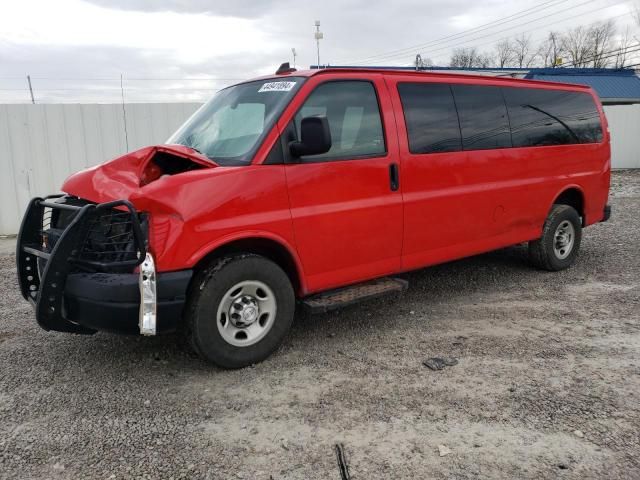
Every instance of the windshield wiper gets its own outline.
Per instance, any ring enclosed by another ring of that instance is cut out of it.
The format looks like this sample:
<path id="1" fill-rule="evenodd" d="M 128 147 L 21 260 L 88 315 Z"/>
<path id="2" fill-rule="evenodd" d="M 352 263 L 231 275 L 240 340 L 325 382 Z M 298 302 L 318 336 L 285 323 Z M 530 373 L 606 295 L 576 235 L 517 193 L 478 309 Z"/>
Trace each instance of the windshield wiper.
<path id="1" fill-rule="evenodd" d="M 201 155 L 206 156 L 198 149 L 190 145 L 183 145 L 190 149 L 196 152 Z"/>
<path id="2" fill-rule="evenodd" d="M 184 144 L 182 145 L 196 152 L 202 156 L 215 163 L 215 162 L 213 158 L 206 154 L 205 154 L 198 149 L 188 144 Z"/>

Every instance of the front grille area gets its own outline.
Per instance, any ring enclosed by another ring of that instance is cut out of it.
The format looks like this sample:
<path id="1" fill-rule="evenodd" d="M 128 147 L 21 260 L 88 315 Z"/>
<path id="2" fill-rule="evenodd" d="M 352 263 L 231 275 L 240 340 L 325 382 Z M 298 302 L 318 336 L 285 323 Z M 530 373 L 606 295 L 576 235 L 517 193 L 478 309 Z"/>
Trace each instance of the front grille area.
<path id="1" fill-rule="evenodd" d="M 44 207 L 42 215 L 42 228 L 40 232 L 42 239 L 42 246 L 45 252 L 50 253 L 65 230 L 77 214 L 79 210 L 74 209 L 66 210 L 48 207 Z M 89 204 L 89 202 L 71 197 L 61 197 L 56 203 L 63 205 L 68 205 L 80 208 L 85 205 Z"/>
<path id="2" fill-rule="evenodd" d="M 62 197 L 53 202 L 61 208 L 45 206 L 42 212 L 42 227 L 40 231 L 41 242 L 39 246 L 43 252 L 50 254 L 65 231 L 80 212 L 87 205 L 94 207 L 84 213 L 73 252 L 73 263 L 80 271 L 106 271 L 113 268 L 117 271 L 132 270 L 139 263 L 141 247 L 136 239 L 134 221 L 135 220 L 146 238 L 146 215 L 135 212 L 130 209 L 124 210 L 99 206 L 87 201 L 73 197 Z M 46 262 L 41 258 L 38 263 L 41 273 Z"/>
<path id="3" fill-rule="evenodd" d="M 78 261 L 83 262 L 97 262 L 104 263 L 137 261 L 139 252 L 134 240 L 132 217 L 131 212 L 112 209 L 99 211 L 88 220 L 84 239 L 78 253 Z"/>
<path id="4" fill-rule="evenodd" d="M 67 275 L 79 272 L 98 272 L 121 273 L 131 272 L 144 260 L 146 253 L 146 216 L 137 212 L 131 203 L 124 199 L 97 205 L 74 197 L 53 196 L 45 198 L 33 198 L 28 207 L 18 237 L 17 266 L 20 289 L 24 298 L 35 304 L 37 322 L 47 330 L 65 331 L 79 333 L 93 333 L 92 329 L 78 325 L 66 319 L 65 314 L 64 291 Z"/>

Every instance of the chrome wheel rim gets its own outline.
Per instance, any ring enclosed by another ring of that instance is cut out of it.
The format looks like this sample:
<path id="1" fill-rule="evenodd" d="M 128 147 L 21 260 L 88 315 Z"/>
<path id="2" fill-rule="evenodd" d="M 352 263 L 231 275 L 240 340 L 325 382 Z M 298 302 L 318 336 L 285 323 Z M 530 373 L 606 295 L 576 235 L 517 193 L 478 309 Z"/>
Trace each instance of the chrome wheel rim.
<path id="1" fill-rule="evenodd" d="M 255 280 L 248 280 L 236 284 L 225 293 L 220 303 L 216 316 L 216 324 L 219 332 L 226 342 L 237 347 L 244 347 L 252 345 L 260 341 L 271 329 L 275 321 L 277 306 L 274 293 L 265 283 Z"/>
<path id="2" fill-rule="evenodd" d="M 575 229 L 572 223 L 568 220 L 564 220 L 557 226 L 554 236 L 554 242 L 553 246 L 555 255 L 559 259 L 566 259 L 571 254 L 575 240 Z"/>

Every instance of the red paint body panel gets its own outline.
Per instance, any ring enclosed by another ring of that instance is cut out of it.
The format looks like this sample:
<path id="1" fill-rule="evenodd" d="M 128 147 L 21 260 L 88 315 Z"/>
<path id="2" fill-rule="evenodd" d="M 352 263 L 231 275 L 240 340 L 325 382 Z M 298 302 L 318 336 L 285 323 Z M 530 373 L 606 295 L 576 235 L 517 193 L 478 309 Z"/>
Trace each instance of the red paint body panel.
<path id="1" fill-rule="evenodd" d="M 585 194 L 586 225 L 601 220 L 609 189 L 609 141 L 603 114 L 598 101 L 604 132 L 604 143 L 521 148 L 510 148 L 416 155 L 409 152 L 407 129 L 397 88 L 399 82 L 417 82 L 416 74 L 406 75 L 399 74 L 386 77 L 397 118 L 397 128 L 402 159 L 401 182 L 404 201 L 404 225 L 403 270 L 410 270 L 539 238 L 547 215 L 556 197 L 568 188 L 575 187 Z M 458 76 L 444 80 L 438 75 L 421 78 L 422 82 L 504 86 L 524 83 L 506 79 Z M 551 88 L 547 83 L 535 82 L 538 88 Z M 561 85 L 566 90 L 577 90 L 567 85 Z"/>
<path id="2" fill-rule="evenodd" d="M 310 291 L 319 291 L 394 273 L 400 270 L 402 247 L 402 197 L 399 191 L 391 191 L 389 185 L 389 164 L 399 162 L 397 138 L 394 131 L 395 121 L 391 104 L 382 75 L 376 74 L 365 77 L 373 83 L 378 95 L 383 122 L 386 127 L 386 155 L 373 158 L 322 162 L 289 164 L 285 166 L 292 218 L 298 252 L 302 262 Z M 334 76 L 319 76 L 311 79 L 305 84 L 290 107 L 283 115 L 278 125 L 283 129 L 313 90 L 321 83 L 333 80 L 362 79 L 360 75 L 347 75 Z"/>
<path id="3" fill-rule="evenodd" d="M 62 187 L 64 192 L 96 202 L 127 198 L 138 210 L 150 212 L 150 246 L 160 272 L 191 268 L 217 248 L 241 238 L 264 238 L 281 244 L 289 253 L 300 276 L 299 296 L 360 281 L 435 264 L 538 238 L 546 217 L 556 197 L 570 187 L 583 193 L 586 226 L 602 220 L 609 189 L 610 156 L 608 127 L 597 98 L 603 129 L 603 143 L 414 155 L 409 152 L 406 126 L 397 89 L 397 82 L 439 82 L 591 91 L 585 87 L 487 77 L 388 71 L 331 69 L 294 74 L 309 77 L 266 137 L 249 167 L 221 167 L 184 146 L 149 147 L 71 176 Z M 322 82 L 349 79 L 369 80 L 375 85 L 385 131 L 386 154 L 378 157 L 313 163 L 267 165 L 262 163 L 308 95 Z M 140 178 L 150 159 L 158 151 L 168 152 L 202 168 L 175 175 L 163 177 L 144 185 Z M 389 165 L 399 165 L 400 189 L 392 192 L 389 183 Z"/>

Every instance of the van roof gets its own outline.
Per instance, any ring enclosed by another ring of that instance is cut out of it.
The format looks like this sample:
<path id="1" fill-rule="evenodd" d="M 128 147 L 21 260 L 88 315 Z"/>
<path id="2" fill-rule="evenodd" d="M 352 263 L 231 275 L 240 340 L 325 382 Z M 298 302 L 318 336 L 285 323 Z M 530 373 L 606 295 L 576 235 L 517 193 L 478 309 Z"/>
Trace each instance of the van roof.
<path id="1" fill-rule="evenodd" d="M 505 84 L 527 85 L 531 86 L 538 85 L 560 86 L 577 90 L 591 90 L 590 86 L 577 84 L 514 78 L 491 75 L 484 75 L 461 73 L 453 73 L 449 71 L 431 71 L 378 67 L 373 68 L 369 67 L 328 67 L 324 68 L 295 71 L 279 74 L 275 78 L 291 76 L 300 76 L 309 77 L 326 74 L 347 73 L 380 73 L 392 76 L 413 76 L 423 78 L 428 77 L 441 79 L 456 80 L 462 78 L 493 82 L 498 81 Z M 270 76 L 260 78 L 274 78 L 271 74 Z"/>

